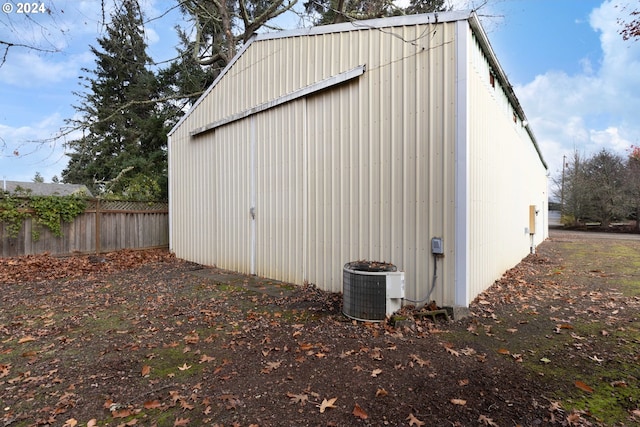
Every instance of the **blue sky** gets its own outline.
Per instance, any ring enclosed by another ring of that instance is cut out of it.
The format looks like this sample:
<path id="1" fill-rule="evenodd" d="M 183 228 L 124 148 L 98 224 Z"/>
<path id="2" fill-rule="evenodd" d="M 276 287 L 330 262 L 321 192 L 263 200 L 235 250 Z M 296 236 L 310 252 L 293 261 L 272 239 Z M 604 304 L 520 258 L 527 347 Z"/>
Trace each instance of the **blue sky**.
<path id="1" fill-rule="evenodd" d="M 523 107 L 553 177 L 560 173 L 563 156 L 572 156 L 575 149 L 586 157 L 604 148 L 624 156 L 631 145 L 640 145 L 640 41 L 623 41 L 618 34 L 617 18 L 624 16 L 623 5 L 639 6 L 637 0 L 489 0 L 449 0 L 459 10 L 480 7 L 478 11 L 495 52 Z M 78 103 L 79 78 L 82 68 L 94 69 L 94 58 L 88 50 L 89 45 L 97 45 L 96 39 L 103 29 L 100 0 L 45 0 L 45 4 L 53 10 L 52 14 L 24 16 L 13 12 L 0 12 L 0 40 L 33 45 L 57 53 L 37 52 L 17 47 L 11 48 L 0 70 L 0 178 L 30 182 L 38 171 L 48 183 L 55 174 L 59 176 L 67 161 L 62 140 L 49 141 L 75 112 L 71 106 Z M 171 58 L 174 52 L 176 13 L 151 22 L 147 29 L 150 56 L 158 62 Z M 175 2 L 168 0 L 142 0 L 147 16 L 158 16 Z M 299 21 L 294 16 L 290 29 Z"/>

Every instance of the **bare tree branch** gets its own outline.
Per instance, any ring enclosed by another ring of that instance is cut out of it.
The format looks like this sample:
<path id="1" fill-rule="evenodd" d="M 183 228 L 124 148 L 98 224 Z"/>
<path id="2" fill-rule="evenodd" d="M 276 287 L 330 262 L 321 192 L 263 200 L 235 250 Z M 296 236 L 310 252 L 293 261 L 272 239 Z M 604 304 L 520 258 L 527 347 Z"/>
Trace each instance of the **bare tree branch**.
<path id="1" fill-rule="evenodd" d="M 2 57 L 0 61 L 0 67 L 2 67 L 6 62 L 10 48 L 23 48 L 42 53 L 56 53 L 61 50 L 55 49 L 47 49 L 21 43 L 14 43 L 0 40 L 1 49 L 3 49 Z"/>

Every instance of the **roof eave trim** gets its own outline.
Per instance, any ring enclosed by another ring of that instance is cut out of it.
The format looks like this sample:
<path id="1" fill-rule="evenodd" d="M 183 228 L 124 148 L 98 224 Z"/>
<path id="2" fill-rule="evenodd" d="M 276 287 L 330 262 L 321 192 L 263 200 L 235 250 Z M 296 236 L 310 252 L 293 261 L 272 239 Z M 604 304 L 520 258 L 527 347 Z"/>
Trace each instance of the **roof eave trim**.
<path id="1" fill-rule="evenodd" d="M 292 37 L 320 35 L 334 33 L 358 30 L 376 29 L 393 27 L 419 25 L 420 24 L 433 24 L 449 22 L 461 21 L 469 19 L 473 12 L 468 10 L 439 12 L 411 15 L 405 15 L 364 20 L 356 20 L 338 24 L 322 25 L 304 28 L 274 32 L 258 34 L 257 40 L 267 40 Z"/>

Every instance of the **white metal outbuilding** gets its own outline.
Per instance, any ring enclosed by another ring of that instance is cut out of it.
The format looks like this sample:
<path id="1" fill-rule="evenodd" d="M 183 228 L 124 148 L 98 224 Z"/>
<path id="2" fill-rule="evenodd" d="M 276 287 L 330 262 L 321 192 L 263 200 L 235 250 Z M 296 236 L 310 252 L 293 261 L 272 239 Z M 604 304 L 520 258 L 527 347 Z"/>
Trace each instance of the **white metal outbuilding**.
<path id="1" fill-rule="evenodd" d="M 464 307 L 547 237 L 547 168 L 520 105 L 474 12 L 450 12 L 361 21 L 253 36 L 169 135 L 170 248 L 179 258 L 297 284 L 312 283 L 325 290 L 342 291 L 343 264 L 362 259 L 391 262 L 406 274 L 406 299 L 413 300 L 432 299 L 441 306 Z M 431 239 L 441 238 L 444 257 L 431 256 Z"/>

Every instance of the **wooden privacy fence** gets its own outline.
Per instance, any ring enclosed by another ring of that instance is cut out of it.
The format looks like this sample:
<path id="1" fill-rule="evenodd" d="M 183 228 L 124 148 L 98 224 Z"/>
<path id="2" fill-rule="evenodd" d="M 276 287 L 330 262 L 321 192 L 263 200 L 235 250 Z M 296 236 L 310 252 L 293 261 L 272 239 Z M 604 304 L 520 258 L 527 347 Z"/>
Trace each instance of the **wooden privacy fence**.
<path id="1" fill-rule="evenodd" d="M 0 222 L 0 256 L 5 257 L 45 253 L 60 255 L 79 253 L 96 253 L 113 251 L 121 249 L 135 249 L 159 247 L 168 247 L 169 242 L 168 219 L 168 204 L 163 202 L 140 202 L 88 199 L 85 212 L 76 217 L 71 223 L 62 223 L 62 236 L 58 237 L 45 227 L 38 225 L 33 217 L 26 218 L 20 231 L 16 237 L 10 237 L 6 225 Z M 39 236 L 34 238 L 34 229 Z"/>

